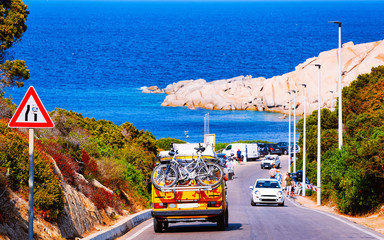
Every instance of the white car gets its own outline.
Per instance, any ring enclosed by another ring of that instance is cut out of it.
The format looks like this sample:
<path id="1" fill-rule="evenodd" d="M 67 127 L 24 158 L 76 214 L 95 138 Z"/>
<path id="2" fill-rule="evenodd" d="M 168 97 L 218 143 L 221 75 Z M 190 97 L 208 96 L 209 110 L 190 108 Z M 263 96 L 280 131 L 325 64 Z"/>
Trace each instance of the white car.
<path id="1" fill-rule="evenodd" d="M 280 163 L 279 156 L 277 155 L 267 155 L 262 159 L 261 164 L 261 168 L 272 168 L 273 165 L 275 165 L 277 169 L 280 168 Z"/>
<path id="2" fill-rule="evenodd" d="M 251 199 L 251 204 L 252 206 L 256 206 L 256 204 L 277 204 L 280 206 L 284 206 L 284 194 L 282 189 L 279 183 L 276 179 L 257 179 L 254 186 L 252 186 L 248 187 L 252 190 Z"/>

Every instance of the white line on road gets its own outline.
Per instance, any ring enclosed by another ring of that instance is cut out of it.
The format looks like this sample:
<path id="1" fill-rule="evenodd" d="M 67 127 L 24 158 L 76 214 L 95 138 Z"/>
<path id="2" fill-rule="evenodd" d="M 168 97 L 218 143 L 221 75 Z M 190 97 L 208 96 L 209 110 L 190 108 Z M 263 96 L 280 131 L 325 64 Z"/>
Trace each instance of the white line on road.
<path id="1" fill-rule="evenodd" d="M 153 223 L 151 223 L 141 229 L 133 235 L 128 238 L 124 239 L 125 240 L 132 240 L 142 233 L 149 228 L 153 226 Z"/>
<path id="2" fill-rule="evenodd" d="M 304 207 L 292 200 L 288 198 L 288 200 L 294 204 L 296 206 L 300 208 L 314 211 L 322 214 L 335 219 L 352 227 L 373 237 L 380 240 L 384 240 L 384 238 L 378 236 L 371 232 L 361 228 L 355 224 L 348 221 L 344 220 L 339 217 L 337 217 L 319 210 L 308 208 Z"/>

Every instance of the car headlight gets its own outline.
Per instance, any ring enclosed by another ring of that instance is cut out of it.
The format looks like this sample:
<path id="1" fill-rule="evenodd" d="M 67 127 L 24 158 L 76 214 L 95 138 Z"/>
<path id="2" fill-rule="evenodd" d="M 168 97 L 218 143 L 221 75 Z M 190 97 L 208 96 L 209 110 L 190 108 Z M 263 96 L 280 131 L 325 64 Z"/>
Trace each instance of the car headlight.
<path id="1" fill-rule="evenodd" d="M 256 194 L 254 195 L 260 195 L 260 191 L 256 190 L 254 193 Z"/>
<path id="2" fill-rule="evenodd" d="M 282 191 L 278 191 L 277 194 L 278 196 L 282 196 Z"/>

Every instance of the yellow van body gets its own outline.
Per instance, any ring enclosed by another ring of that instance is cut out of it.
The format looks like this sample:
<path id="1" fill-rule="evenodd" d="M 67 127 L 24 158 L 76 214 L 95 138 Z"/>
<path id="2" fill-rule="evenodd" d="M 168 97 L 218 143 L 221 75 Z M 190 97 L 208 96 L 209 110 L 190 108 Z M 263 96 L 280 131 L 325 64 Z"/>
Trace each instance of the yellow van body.
<path id="1" fill-rule="evenodd" d="M 228 212 L 227 189 L 226 180 L 222 181 L 221 185 L 214 189 L 210 187 L 202 186 L 197 185 L 195 179 L 182 185 L 180 183 L 173 187 L 163 188 L 161 191 L 152 186 L 152 192 L 151 196 L 152 200 L 152 213 L 154 224 L 154 232 L 160 232 L 166 229 L 170 223 L 185 222 L 194 222 L 198 221 L 203 222 L 216 222 L 218 229 L 223 230 L 228 226 Z"/>

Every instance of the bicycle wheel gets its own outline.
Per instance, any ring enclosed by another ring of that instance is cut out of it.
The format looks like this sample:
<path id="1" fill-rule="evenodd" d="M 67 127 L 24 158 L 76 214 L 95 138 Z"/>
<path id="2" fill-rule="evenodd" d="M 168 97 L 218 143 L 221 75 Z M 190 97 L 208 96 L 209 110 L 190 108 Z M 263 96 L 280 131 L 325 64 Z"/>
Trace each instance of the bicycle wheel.
<path id="1" fill-rule="evenodd" d="M 200 185 L 207 186 L 218 187 L 221 183 L 224 177 L 224 174 L 222 168 L 217 164 L 209 162 L 206 162 L 205 167 L 204 165 L 200 167 L 197 171 L 197 176 L 196 178 Z"/>
<path id="2" fill-rule="evenodd" d="M 178 175 L 177 171 L 174 167 L 174 166 L 166 164 L 159 164 L 153 171 L 151 177 L 151 181 L 155 188 L 159 190 L 164 187 L 170 187 L 176 184 L 178 180 Z"/>

